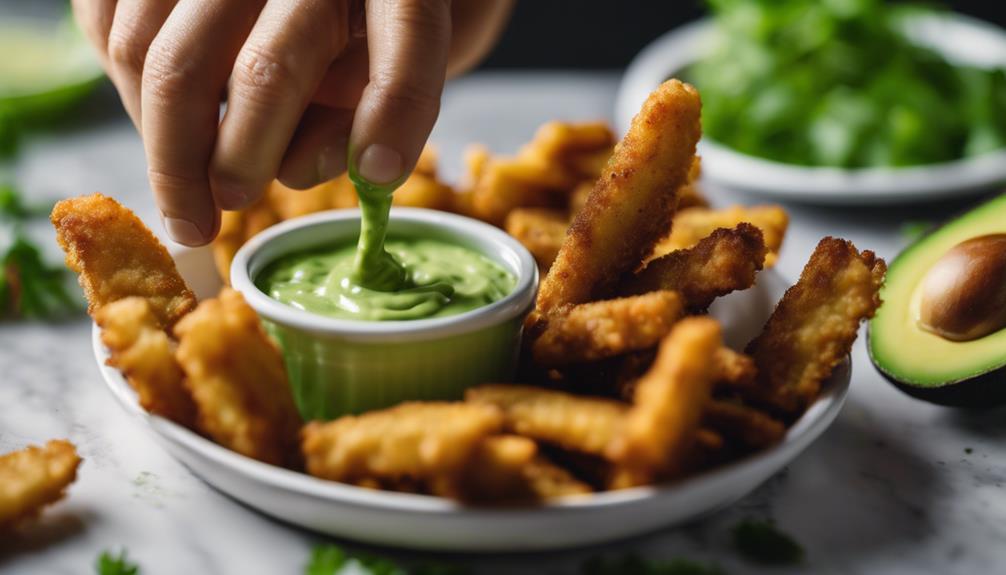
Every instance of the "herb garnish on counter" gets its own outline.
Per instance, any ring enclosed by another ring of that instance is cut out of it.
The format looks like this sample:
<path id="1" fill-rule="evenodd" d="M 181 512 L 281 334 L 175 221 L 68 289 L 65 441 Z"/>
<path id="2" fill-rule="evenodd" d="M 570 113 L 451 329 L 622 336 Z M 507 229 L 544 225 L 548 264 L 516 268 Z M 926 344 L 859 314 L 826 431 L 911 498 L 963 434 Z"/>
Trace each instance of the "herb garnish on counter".
<path id="1" fill-rule="evenodd" d="M 140 575 L 139 566 L 128 560 L 126 551 L 123 549 L 116 556 L 108 551 L 103 551 L 99 556 L 95 566 L 97 575 Z"/>
<path id="2" fill-rule="evenodd" d="M 737 523 L 732 532 L 734 546 L 741 555 L 754 562 L 772 565 L 790 565 L 800 563 L 804 557 L 804 551 L 800 544 L 787 534 L 779 530 L 773 522 L 749 519 Z"/>
<path id="3" fill-rule="evenodd" d="M 0 253 L 0 318 L 55 319 L 80 311 L 81 305 L 70 289 L 70 276 L 64 266 L 47 264 L 38 246 L 25 234 L 24 225 L 30 220 L 48 213 L 50 206 L 36 206 L 27 204 L 12 186 L 0 184 L 0 231 L 7 241 Z"/>

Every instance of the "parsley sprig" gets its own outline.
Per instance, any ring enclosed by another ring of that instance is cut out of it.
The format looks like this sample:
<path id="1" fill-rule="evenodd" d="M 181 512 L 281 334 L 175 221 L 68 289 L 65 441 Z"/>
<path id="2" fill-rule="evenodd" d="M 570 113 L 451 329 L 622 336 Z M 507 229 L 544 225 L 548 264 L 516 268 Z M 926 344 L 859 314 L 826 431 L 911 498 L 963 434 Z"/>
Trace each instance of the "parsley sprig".
<path id="1" fill-rule="evenodd" d="M 123 549 L 117 554 L 113 554 L 108 551 L 103 551 L 99 556 L 95 566 L 97 575 L 140 575 L 140 571 L 139 566 L 129 561 L 126 551 Z"/>
<path id="2" fill-rule="evenodd" d="M 47 262 L 38 246 L 29 238 L 24 229 L 27 223 L 47 214 L 51 206 L 45 205 L 33 205 L 26 202 L 13 186 L 0 184 L 0 228 L 9 241 L 4 250 L 0 251 L 0 317 L 6 318 L 17 317 L 31 319 L 57 319 L 81 310 L 80 302 L 71 291 L 68 271 L 61 265 L 53 265 Z"/>

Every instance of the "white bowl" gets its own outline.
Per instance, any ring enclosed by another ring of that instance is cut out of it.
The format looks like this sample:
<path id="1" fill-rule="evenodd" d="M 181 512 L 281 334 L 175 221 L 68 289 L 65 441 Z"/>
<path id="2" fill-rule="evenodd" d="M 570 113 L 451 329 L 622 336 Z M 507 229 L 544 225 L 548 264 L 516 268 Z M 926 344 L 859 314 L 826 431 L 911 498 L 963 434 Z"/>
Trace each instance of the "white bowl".
<path id="1" fill-rule="evenodd" d="M 589 545 L 636 535 L 693 519 L 737 501 L 788 464 L 830 426 L 845 401 L 850 379 L 850 364 L 845 362 L 826 385 L 823 394 L 789 430 L 781 444 L 747 458 L 676 483 L 630 489 L 556 501 L 535 507 L 501 508 L 468 507 L 437 497 L 370 490 L 328 481 L 255 461 L 222 447 L 189 430 L 144 411 L 137 403 L 136 395 L 118 371 L 106 365 L 107 354 L 96 326 L 93 332 L 94 354 L 106 384 L 125 409 L 143 420 L 164 447 L 206 482 L 237 500 L 272 517 L 316 531 L 368 543 L 429 550 L 479 552 L 530 551 Z M 761 272 L 757 287 L 722 298 L 714 304 L 712 313 L 723 322 L 728 344 L 739 346 L 757 332 L 788 284 L 773 270 Z M 179 269 L 201 298 L 212 296 L 220 285 L 208 249 L 182 250 L 175 254 Z"/>
<path id="2" fill-rule="evenodd" d="M 538 267 L 533 257 L 522 244 L 502 230 L 478 220 L 441 211 L 412 208 L 392 208 L 387 234 L 407 238 L 434 238 L 474 250 L 513 275 L 517 285 L 499 301 L 453 316 L 400 321 L 362 321 L 331 318 L 301 310 L 273 299 L 255 285 L 255 278 L 271 263 L 290 253 L 345 243 L 354 244 L 360 233 L 360 209 L 328 211 L 291 219 L 264 230 L 243 245 L 233 259 L 229 281 L 261 318 L 265 327 L 282 349 L 294 397 L 305 419 L 325 419 L 389 407 L 407 400 L 446 400 L 460 398 L 466 389 L 487 381 L 507 381 L 516 370 L 524 318 L 533 306 L 539 281 Z"/>
<path id="3" fill-rule="evenodd" d="M 859 168 L 807 167 L 777 162 L 740 153 L 708 139 L 703 139 L 698 146 L 703 159 L 703 176 L 713 182 L 727 187 L 780 199 L 822 204 L 896 204 L 981 193 L 1006 183 L 1006 149 L 978 156 L 944 163 L 898 168 Z M 650 92 L 663 81 L 674 76 L 710 52 L 716 43 L 712 20 L 699 20 L 663 35 L 641 51 L 631 63 L 623 77 L 616 100 L 615 117 L 619 128 L 624 132 Z M 950 61 L 985 67 L 1006 67 L 1006 32 L 991 24 L 959 15 L 935 16 L 912 17 L 908 22 L 907 33 L 914 40 L 941 53 Z"/>

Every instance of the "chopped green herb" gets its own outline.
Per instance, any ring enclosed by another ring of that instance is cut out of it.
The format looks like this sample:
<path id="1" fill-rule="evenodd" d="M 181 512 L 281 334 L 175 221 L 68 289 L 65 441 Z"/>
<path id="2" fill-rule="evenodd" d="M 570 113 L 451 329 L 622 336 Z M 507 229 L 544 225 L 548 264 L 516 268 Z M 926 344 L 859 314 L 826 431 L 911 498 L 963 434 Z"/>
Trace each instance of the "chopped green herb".
<path id="1" fill-rule="evenodd" d="M 968 447 L 964 449 L 964 452 L 967 454 L 971 454 L 973 453 L 973 449 L 969 447 Z"/>
<path id="2" fill-rule="evenodd" d="M 31 205 L 25 202 L 22 197 L 12 186 L 0 184 L 0 227 L 11 240 L 5 251 L 0 251 L 0 317 L 19 317 L 33 319 L 50 319 L 62 317 L 79 311 L 82 306 L 72 290 L 72 278 L 64 266 L 47 264 L 40 250 L 23 232 L 22 224 L 32 218 L 44 215 L 49 211 L 49 206 Z"/>
<path id="3" fill-rule="evenodd" d="M 128 560 L 126 551 L 123 549 L 118 555 L 114 555 L 108 551 L 103 551 L 99 556 L 95 566 L 97 575 L 139 575 L 140 571 L 138 566 Z"/>
<path id="4" fill-rule="evenodd" d="M 725 575 L 724 571 L 717 566 L 684 559 L 674 559 L 667 561 L 661 561 L 647 560 L 632 554 L 614 558 L 595 557 L 585 563 L 581 569 L 582 575 L 621 575 L 625 574 L 640 575 Z"/>
<path id="5" fill-rule="evenodd" d="M 790 565 L 800 563 L 804 556 L 804 550 L 792 537 L 778 529 L 773 522 L 747 519 L 738 523 L 734 528 L 732 533 L 734 546 L 741 555 L 754 562 L 773 565 Z"/>
<path id="6" fill-rule="evenodd" d="M 0 183 L 0 217 L 15 222 L 33 218 L 47 217 L 52 210 L 53 206 L 52 202 L 39 203 L 31 204 L 26 202 L 14 187 L 9 184 Z"/>
<path id="7" fill-rule="evenodd" d="M 716 34 L 714 51 L 683 73 L 702 91 L 704 131 L 710 138 L 743 153 L 791 164 L 855 168 L 873 166 L 907 166 L 950 161 L 1006 148 L 1006 68 L 985 69 L 955 64 L 910 37 L 912 18 L 941 15 L 938 9 L 874 0 L 821 1 L 817 0 L 707 0 L 714 16 Z"/>
<path id="8" fill-rule="evenodd" d="M 0 160 L 9 157 L 14 156 L 17 151 L 19 140 L 19 131 L 13 113 L 7 109 L 4 105 L 0 104 Z"/>
<path id="9" fill-rule="evenodd" d="M 0 275 L 0 300 L 6 307 L 1 315 L 11 315 L 32 319 L 51 319 L 65 316 L 80 310 L 81 306 L 70 291 L 67 270 L 61 266 L 51 266 L 44 261 L 38 247 L 25 237 L 20 230 L 16 230 L 14 240 L 2 258 L 2 275 Z"/>
<path id="10" fill-rule="evenodd" d="M 389 559 L 362 554 L 351 554 L 335 544 L 324 544 L 313 548 L 310 560 L 304 571 L 305 575 L 462 575 L 467 572 L 458 566 L 429 564 L 407 569 Z"/>

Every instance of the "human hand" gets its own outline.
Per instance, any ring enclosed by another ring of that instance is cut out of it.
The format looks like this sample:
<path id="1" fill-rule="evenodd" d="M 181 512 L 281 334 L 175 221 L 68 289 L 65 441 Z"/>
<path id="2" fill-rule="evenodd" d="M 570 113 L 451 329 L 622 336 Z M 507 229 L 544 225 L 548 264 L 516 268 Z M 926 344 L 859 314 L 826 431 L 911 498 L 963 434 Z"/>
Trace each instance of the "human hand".
<path id="1" fill-rule="evenodd" d="M 412 170 L 437 117 L 445 77 L 475 64 L 490 48 L 508 15 L 511 0 L 344 0 L 73 0 L 76 18 L 98 51 L 127 111 L 143 137 L 151 186 L 168 234 L 182 245 L 202 245 L 213 239 L 218 231 L 220 209 L 238 210 L 257 200 L 275 177 L 292 188 L 305 189 L 344 173 L 349 149 L 360 176 L 376 184 L 402 180 Z M 219 102 L 225 93 L 228 107 L 221 120 Z"/>

